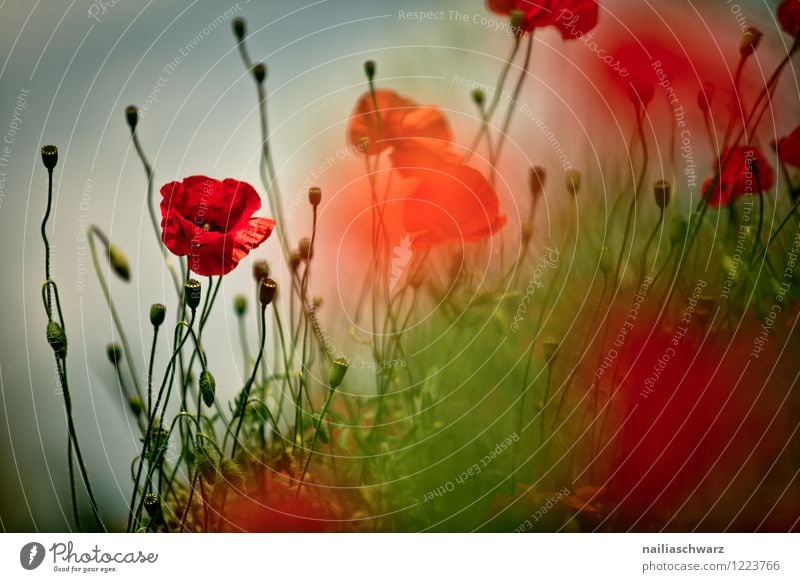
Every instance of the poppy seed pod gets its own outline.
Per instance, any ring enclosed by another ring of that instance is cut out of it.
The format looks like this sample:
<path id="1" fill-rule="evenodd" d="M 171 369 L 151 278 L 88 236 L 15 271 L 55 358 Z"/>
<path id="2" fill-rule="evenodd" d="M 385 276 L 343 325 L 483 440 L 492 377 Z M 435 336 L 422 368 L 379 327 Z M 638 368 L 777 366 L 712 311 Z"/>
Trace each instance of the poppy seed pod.
<path id="1" fill-rule="evenodd" d="M 62 359 L 66 357 L 67 351 L 67 337 L 62 327 L 57 322 L 50 320 L 47 325 L 46 332 L 48 342 L 55 353 L 56 357 Z"/>
<path id="2" fill-rule="evenodd" d="M 210 407 L 214 404 L 216 383 L 214 377 L 208 370 L 204 370 L 201 374 L 199 381 L 199 387 L 202 399 L 206 406 Z"/>
<path id="3" fill-rule="evenodd" d="M 109 343 L 106 350 L 107 356 L 109 360 L 114 366 L 118 366 L 122 360 L 123 354 L 121 346 L 117 343 Z"/>
<path id="4" fill-rule="evenodd" d="M 201 283 L 194 279 L 188 279 L 184 284 L 184 294 L 186 303 L 193 312 L 199 306 L 201 298 Z"/>
<path id="5" fill-rule="evenodd" d="M 126 282 L 130 280 L 130 267 L 127 258 L 121 250 L 116 245 L 110 244 L 108 248 L 109 260 L 112 268 L 119 277 Z"/>
<path id="6" fill-rule="evenodd" d="M 247 309 L 247 298 L 243 295 L 240 294 L 235 296 L 233 304 L 236 315 L 240 317 L 244 315 Z"/>
<path id="7" fill-rule="evenodd" d="M 257 83 L 262 83 L 266 79 L 267 71 L 266 66 L 262 63 L 257 63 L 253 66 L 252 71 L 253 75 Z"/>
<path id="8" fill-rule="evenodd" d="M 745 58 L 753 54 L 757 48 L 763 35 L 759 30 L 753 27 L 748 27 L 743 33 L 741 39 L 739 49 L 740 55 Z"/>
<path id="9" fill-rule="evenodd" d="M 246 22 L 244 18 L 238 17 L 232 21 L 232 25 L 234 33 L 238 41 L 240 42 L 243 40 L 246 33 Z"/>
<path id="10" fill-rule="evenodd" d="M 329 386 L 333 391 L 342 383 L 348 368 L 348 362 L 343 358 L 338 358 L 332 363 L 329 375 Z"/>
<path id="11" fill-rule="evenodd" d="M 369 81 L 373 81 L 376 71 L 376 63 L 372 60 L 367 60 L 364 64 L 364 71 L 366 76 Z"/>
<path id="12" fill-rule="evenodd" d="M 277 286 L 275 281 L 269 278 L 266 278 L 261 281 L 259 288 L 259 299 L 263 309 L 267 307 L 272 301 L 275 295 Z"/>
<path id="13" fill-rule="evenodd" d="M 301 259 L 308 262 L 313 258 L 313 251 L 311 241 L 309 238 L 304 238 L 299 241 L 298 246 L 298 251 Z"/>
<path id="14" fill-rule="evenodd" d="M 149 315 L 151 324 L 157 328 L 164 322 L 166 313 L 166 308 L 163 304 L 158 303 L 151 305 Z"/>
<path id="15" fill-rule="evenodd" d="M 471 94 L 473 102 L 480 108 L 482 108 L 485 102 L 485 95 L 484 91 L 479 88 L 475 88 Z"/>
<path id="16" fill-rule="evenodd" d="M 320 187 L 311 187 L 308 194 L 309 196 L 309 201 L 312 206 L 317 207 L 321 202 L 321 197 L 322 195 Z"/>
<path id="17" fill-rule="evenodd" d="M 554 361 L 556 357 L 559 346 L 559 342 L 552 340 L 545 340 L 542 345 L 543 354 L 548 365 L 551 365 Z"/>
<path id="18" fill-rule="evenodd" d="M 267 261 L 263 259 L 259 259 L 254 262 L 252 270 L 254 279 L 258 282 L 265 278 L 269 277 L 270 273 L 269 265 Z"/>
<path id="19" fill-rule="evenodd" d="M 530 169 L 529 178 L 529 189 L 534 199 L 538 198 L 543 191 L 546 177 L 546 171 L 541 166 L 535 166 Z"/>
<path id="20" fill-rule="evenodd" d="M 565 180 L 566 188 L 569 193 L 573 195 L 577 194 L 580 188 L 581 184 L 581 175 L 578 171 L 573 169 L 566 172 L 565 176 Z"/>
<path id="21" fill-rule="evenodd" d="M 671 193 L 671 187 L 670 183 L 662 179 L 655 182 L 654 187 L 654 193 L 655 201 L 658 207 L 663 210 L 669 205 Z"/>
<path id="22" fill-rule="evenodd" d="M 301 262 L 301 257 L 298 251 L 291 251 L 289 257 L 289 265 L 291 270 L 296 271 L 299 266 Z"/>
<path id="23" fill-rule="evenodd" d="M 58 158 L 58 148 L 53 145 L 46 145 L 41 147 L 41 155 L 44 166 L 49 170 L 53 170 L 57 164 Z"/>
<path id="24" fill-rule="evenodd" d="M 135 130 L 138 123 L 138 111 L 137 107 L 133 105 L 129 105 L 125 110 L 126 120 L 129 127 L 130 127 L 131 131 Z"/>
<path id="25" fill-rule="evenodd" d="M 159 495 L 155 493 L 147 493 L 144 497 L 143 501 L 143 505 L 146 511 L 151 518 L 156 519 L 160 518 L 161 514 L 161 500 Z"/>

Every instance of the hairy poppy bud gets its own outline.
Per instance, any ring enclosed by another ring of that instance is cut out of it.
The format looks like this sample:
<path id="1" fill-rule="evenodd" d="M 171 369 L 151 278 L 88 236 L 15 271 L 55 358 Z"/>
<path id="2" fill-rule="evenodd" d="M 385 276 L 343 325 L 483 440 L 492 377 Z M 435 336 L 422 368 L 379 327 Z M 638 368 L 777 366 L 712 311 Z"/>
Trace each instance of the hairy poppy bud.
<path id="1" fill-rule="evenodd" d="M 556 357 L 559 346 L 559 342 L 552 340 L 545 340 L 542 345 L 543 354 L 548 365 L 551 365 L 554 361 Z"/>
<path id="2" fill-rule="evenodd" d="M 130 409 L 133 415 L 137 417 L 141 415 L 144 409 L 144 405 L 142 400 L 137 394 L 129 398 L 128 403 Z"/>
<path id="3" fill-rule="evenodd" d="M 41 147 L 41 155 L 44 166 L 49 170 L 53 170 L 57 164 L 58 158 L 58 148 L 53 145 L 46 145 Z"/>
<path id="4" fill-rule="evenodd" d="M 130 280 L 130 267 L 127 258 L 121 250 L 115 244 L 110 244 L 108 248 L 109 260 L 112 268 L 117 275 L 126 282 Z"/>
<path id="5" fill-rule="evenodd" d="M 603 275 L 607 275 L 611 272 L 612 268 L 612 259 L 610 249 L 607 247 L 603 247 L 600 254 L 599 261 L 599 269 Z"/>
<path id="6" fill-rule="evenodd" d="M 263 279 L 269 277 L 270 271 L 268 261 L 261 259 L 253 262 L 253 276 L 257 283 Z"/>
<path id="7" fill-rule="evenodd" d="M 259 299 L 263 309 L 272 302 L 276 292 L 276 282 L 270 278 L 266 278 L 261 281 L 259 288 Z"/>
<path id="8" fill-rule="evenodd" d="M 220 471 L 222 478 L 226 484 L 228 484 L 236 490 L 242 490 L 245 484 L 245 478 L 244 473 L 238 463 L 232 459 L 228 458 L 223 458 L 220 462 Z"/>
<path id="9" fill-rule="evenodd" d="M 545 169 L 539 166 L 535 166 L 530 169 L 529 178 L 529 188 L 532 196 L 535 200 L 542 192 L 545 184 L 546 174 Z"/>
<path id="10" fill-rule="evenodd" d="M 259 84 L 263 82 L 266 78 L 267 72 L 266 66 L 262 63 L 257 63 L 252 67 L 252 72 L 255 79 Z"/>
<path id="11" fill-rule="evenodd" d="M 292 271 L 296 271 L 299 266 L 301 262 L 301 257 L 298 251 L 291 251 L 289 257 L 289 265 Z"/>
<path id="12" fill-rule="evenodd" d="M 137 107 L 133 105 L 129 105 L 125 110 L 126 120 L 128 125 L 133 132 L 138 124 L 138 111 Z"/>
<path id="13" fill-rule="evenodd" d="M 62 327 L 57 322 L 50 320 L 47 325 L 46 332 L 48 342 L 58 358 L 62 359 L 66 357 L 67 351 L 67 337 Z"/>
<path id="14" fill-rule="evenodd" d="M 577 194 L 580 188 L 581 184 L 581 175 L 578 171 L 573 169 L 566 172 L 565 178 L 566 188 L 569 193 L 573 195 Z"/>
<path id="15" fill-rule="evenodd" d="M 164 322 L 166 313 L 166 308 L 163 304 L 155 303 L 150 308 L 149 316 L 151 324 L 155 327 L 158 327 Z"/>
<path id="16" fill-rule="evenodd" d="M 210 407 L 214 404 L 216 383 L 214 377 L 208 370 L 204 370 L 201 374 L 199 381 L 199 387 L 202 399 L 206 406 Z"/>
<path id="17" fill-rule="evenodd" d="M 308 195 L 310 204 L 315 207 L 319 205 L 321 201 L 321 189 L 318 187 L 310 187 Z"/>
<path id="18" fill-rule="evenodd" d="M 376 63 L 372 60 L 367 60 L 364 64 L 364 71 L 366 76 L 369 81 L 373 81 L 376 71 Z"/>
<path id="19" fill-rule="evenodd" d="M 741 38 L 739 50 L 742 57 L 745 58 L 751 55 L 757 48 L 763 35 L 759 30 L 753 27 L 748 27 L 743 33 Z"/>
<path id="20" fill-rule="evenodd" d="M 240 42 L 243 40 L 246 33 L 246 22 L 244 18 L 238 17 L 232 21 L 232 25 L 234 33 L 238 41 Z"/>
<path id="21" fill-rule="evenodd" d="M 299 241 L 298 246 L 298 251 L 300 256 L 302 260 L 309 261 L 313 258 L 313 251 L 310 238 L 304 238 Z"/>
<path id="22" fill-rule="evenodd" d="M 663 210 L 669 205 L 671 193 L 671 187 L 670 183 L 662 179 L 657 181 L 654 185 L 654 193 L 655 201 L 658 207 Z"/>
<path id="23" fill-rule="evenodd" d="M 480 108 L 482 108 L 485 102 L 485 95 L 484 91 L 479 88 L 475 88 L 471 94 L 473 102 Z"/>
<path id="24" fill-rule="evenodd" d="M 247 298 L 243 295 L 239 294 L 234 297 L 234 310 L 237 316 L 242 316 L 245 314 L 247 307 Z"/>
<path id="25" fill-rule="evenodd" d="M 708 113 L 712 103 L 715 90 L 714 84 L 707 82 L 703 83 L 701 88 L 698 92 L 697 101 L 698 106 L 703 113 Z"/>
<path id="26" fill-rule="evenodd" d="M 109 360 L 114 366 L 118 366 L 122 360 L 123 354 L 121 346 L 117 343 L 109 343 L 106 350 L 107 356 Z"/>
<path id="27" fill-rule="evenodd" d="M 348 369 L 348 362 L 343 358 L 337 358 L 332 364 L 330 369 L 328 382 L 331 389 L 334 390 L 341 384 Z"/>
<path id="28" fill-rule="evenodd" d="M 525 32 L 523 27 L 525 18 L 525 13 L 521 10 L 515 9 L 510 11 L 510 23 L 512 31 L 515 36 L 520 37 Z"/>
<path id="29" fill-rule="evenodd" d="M 194 311 L 199 306 L 201 298 L 201 283 L 194 279 L 188 279 L 184 284 L 185 302 Z"/>
<path id="30" fill-rule="evenodd" d="M 672 218 L 669 229 L 669 238 L 671 243 L 676 246 L 684 240 L 688 233 L 688 223 L 686 219 L 680 216 Z"/>

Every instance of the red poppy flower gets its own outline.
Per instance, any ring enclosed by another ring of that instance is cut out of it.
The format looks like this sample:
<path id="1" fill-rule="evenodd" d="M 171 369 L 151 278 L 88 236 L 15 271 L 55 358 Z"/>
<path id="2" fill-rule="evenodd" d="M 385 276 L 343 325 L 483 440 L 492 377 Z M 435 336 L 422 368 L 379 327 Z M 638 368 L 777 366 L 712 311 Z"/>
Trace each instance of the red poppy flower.
<path id="1" fill-rule="evenodd" d="M 436 171 L 428 172 L 411 195 L 405 199 L 403 205 L 403 216 L 405 228 L 414 235 L 413 248 L 417 250 L 445 244 L 461 244 L 476 241 L 491 236 L 505 224 L 506 217 L 499 214 L 499 201 L 494 191 L 479 171 L 464 165 L 444 165 Z"/>
<path id="2" fill-rule="evenodd" d="M 222 181 L 200 175 L 187 177 L 182 182 L 171 182 L 161 187 L 162 240 L 171 252 L 179 256 L 189 255 L 188 268 L 201 276 L 223 275 L 229 272 L 254 248 L 260 245 L 271 234 L 276 221 L 266 218 L 256 218 L 251 215 L 261 207 L 259 195 L 251 185 L 229 178 Z"/>
<path id="3" fill-rule="evenodd" d="M 509 15 L 514 10 L 518 10 L 525 14 L 522 27 L 524 32 L 530 32 L 534 29 L 550 26 L 557 27 L 564 40 L 578 39 L 596 26 L 598 19 L 598 6 L 596 0 L 487 0 L 486 5 L 492 12 L 502 15 Z"/>
<path id="4" fill-rule="evenodd" d="M 380 89 L 375 91 L 375 97 L 369 92 L 364 93 L 359 99 L 349 121 L 348 130 L 348 139 L 352 146 L 361 148 L 361 139 L 368 139 L 366 153 L 370 155 L 375 155 L 394 145 L 393 140 L 399 136 L 404 116 L 417 105 L 414 102 L 401 96 L 393 91 Z"/>
<path id="5" fill-rule="evenodd" d="M 780 139 L 775 145 L 779 158 L 786 164 L 800 168 L 800 125 L 790 134 Z"/>
<path id="6" fill-rule="evenodd" d="M 777 17 L 784 31 L 793 37 L 797 37 L 800 32 L 800 0 L 783 0 L 777 10 Z"/>
<path id="7" fill-rule="evenodd" d="M 708 192 L 714 179 L 710 178 L 703 184 L 703 194 L 707 196 L 708 204 L 716 207 L 730 204 L 738 197 L 744 195 L 756 195 L 760 192 L 772 188 L 774 181 L 774 173 L 772 168 L 758 149 L 752 147 L 738 146 L 732 149 L 727 147 L 717 164 L 725 163 L 713 191 L 709 196 Z"/>

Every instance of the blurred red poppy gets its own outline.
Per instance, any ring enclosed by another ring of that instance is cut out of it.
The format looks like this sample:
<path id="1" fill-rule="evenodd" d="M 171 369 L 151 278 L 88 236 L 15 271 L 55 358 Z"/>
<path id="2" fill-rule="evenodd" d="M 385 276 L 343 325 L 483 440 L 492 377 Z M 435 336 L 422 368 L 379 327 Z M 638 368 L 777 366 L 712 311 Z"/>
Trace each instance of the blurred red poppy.
<path id="1" fill-rule="evenodd" d="M 564 40 L 578 39 L 596 26 L 598 19 L 598 6 L 596 0 L 487 0 L 486 4 L 489 10 L 499 15 L 510 15 L 513 10 L 520 10 L 524 16 L 522 28 L 524 32 L 530 32 L 536 28 L 551 26 L 557 27 Z"/>
<path id="2" fill-rule="evenodd" d="M 394 91 L 380 89 L 375 91 L 374 99 L 370 92 L 364 93 L 359 99 L 349 121 L 348 130 L 348 140 L 353 147 L 363 148 L 361 140 L 367 138 L 365 153 L 375 155 L 394 145 L 394 140 L 399 136 L 403 119 L 416 104 L 412 101 L 401 96 Z"/>
<path id="3" fill-rule="evenodd" d="M 792 133 L 778 140 L 775 145 L 779 158 L 786 164 L 796 167 L 800 167 L 800 125 Z"/>
<path id="4" fill-rule="evenodd" d="M 723 164 L 713 192 L 709 193 L 714 178 L 710 178 L 703 184 L 703 192 L 707 199 L 709 205 L 717 207 L 730 204 L 742 195 L 756 195 L 771 188 L 774 182 L 774 173 L 772 168 L 758 149 L 753 147 L 738 146 L 734 148 L 726 148 L 717 164 L 717 168 Z"/>
<path id="5" fill-rule="evenodd" d="M 777 10 L 777 17 L 784 31 L 793 37 L 797 37 L 800 32 L 800 0 L 783 0 Z"/>
<path id="6" fill-rule="evenodd" d="M 428 172 L 414 191 L 403 202 L 403 217 L 405 228 L 414 236 L 412 245 L 415 251 L 441 245 L 473 242 L 491 236 L 505 224 L 506 218 L 499 213 L 499 203 L 496 193 L 480 172 L 467 166 L 447 164 Z"/>
<path id="7" fill-rule="evenodd" d="M 169 250 L 176 255 L 189 257 L 188 266 L 191 271 L 201 276 L 223 275 L 235 268 L 239 261 L 268 238 L 275 225 L 275 220 L 251 216 L 262 206 L 259 195 L 251 185 L 229 178 L 222 181 L 200 175 L 187 177 L 181 182 L 171 182 L 161 187 L 162 239 Z"/>

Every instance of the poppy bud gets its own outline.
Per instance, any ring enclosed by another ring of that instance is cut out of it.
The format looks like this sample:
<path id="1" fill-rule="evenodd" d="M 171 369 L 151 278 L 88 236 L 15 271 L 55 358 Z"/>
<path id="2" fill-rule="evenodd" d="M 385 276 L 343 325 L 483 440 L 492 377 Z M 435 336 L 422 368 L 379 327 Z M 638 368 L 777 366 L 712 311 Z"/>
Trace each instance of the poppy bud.
<path id="1" fill-rule="evenodd" d="M 299 266 L 301 262 L 301 257 L 298 251 L 291 251 L 289 257 L 289 265 L 292 271 L 296 271 Z"/>
<path id="2" fill-rule="evenodd" d="M 219 471 L 222 475 L 222 479 L 228 484 L 235 489 L 243 489 L 245 481 L 244 477 L 244 473 L 238 463 L 232 459 L 225 458 L 220 461 L 219 466 Z"/>
<path id="3" fill-rule="evenodd" d="M 199 381 L 199 387 L 203 402 L 205 403 L 207 407 L 211 407 L 214 403 L 215 397 L 215 390 L 216 384 L 215 379 L 211 373 L 207 370 L 204 370 L 201 374 Z"/>
<path id="4" fill-rule="evenodd" d="M 269 265 L 267 261 L 263 259 L 258 259 L 253 264 L 253 276 L 257 283 L 264 279 L 269 277 L 270 272 Z"/>
<path id="5" fill-rule="evenodd" d="M 50 320 L 47 325 L 46 331 L 47 339 L 57 358 L 62 359 L 66 357 L 67 351 L 67 337 L 62 327 L 57 322 Z"/>
<path id="6" fill-rule="evenodd" d="M 276 292 L 276 282 L 270 278 L 266 278 L 261 281 L 259 288 L 259 299 L 263 309 L 272 302 Z"/>
<path id="7" fill-rule="evenodd" d="M 51 171 L 55 168 L 58 160 L 58 148 L 53 145 L 46 145 L 41 147 L 41 155 L 43 163 L 46 168 Z"/>
<path id="8" fill-rule="evenodd" d="M 311 205 L 315 207 L 319 205 L 321 201 L 321 189 L 318 187 L 311 187 L 309 190 L 309 201 Z"/>
<path id="9" fill-rule="evenodd" d="M 133 415 L 137 417 L 143 413 L 144 407 L 142 400 L 137 394 L 129 398 L 128 403 L 131 411 Z"/>
<path id="10" fill-rule="evenodd" d="M 265 80 L 267 73 L 266 66 L 262 63 L 257 63 L 253 66 L 252 71 L 253 75 L 257 83 L 261 83 Z"/>
<path id="11" fill-rule="evenodd" d="M 109 360 L 114 366 L 118 366 L 122 360 L 123 354 L 121 346 L 117 343 L 109 343 L 107 346 L 107 356 Z"/>
<path id="12" fill-rule="evenodd" d="M 323 303 L 323 299 L 319 295 L 315 295 L 312 299 L 312 306 L 315 311 L 319 309 Z"/>
<path id="13" fill-rule="evenodd" d="M 240 42 L 243 40 L 246 33 L 246 22 L 244 18 L 238 17 L 232 21 L 232 25 L 234 33 L 238 41 Z"/>
<path id="14" fill-rule="evenodd" d="M 109 260 L 112 268 L 117 275 L 126 282 L 130 280 L 130 268 L 129 263 L 126 257 L 116 245 L 110 244 L 108 248 Z"/>
<path id="15" fill-rule="evenodd" d="M 157 328 L 164 322 L 166 313 L 166 308 L 163 304 L 157 303 L 151 306 L 149 315 L 150 319 L 152 325 Z"/>
<path id="16" fill-rule="evenodd" d="M 376 63 L 372 60 L 367 60 L 364 64 L 364 71 L 366 76 L 369 81 L 373 81 L 376 71 Z"/>
<path id="17" fill-rule="evenodd" d="M 194 311 L 199 306 L 201 298 L 201 283 L 194 279 L 188 279 L 184 284 L 185 302 Z"/>
<path id="18" fill-rule="evenodd" d="M 662 179 L 657 181 L 654 185 L 654 193 L 655 201 L 658 207 L 663 210 L 669 205 L 671 192 L 671 187 L 670 183 Z"/>
<path id="19" fill-rule="evenodd" d="M 715 90 L 714 84 L 708 82 L 704 82 L 698 94 L 697 99 L 698 106 L 703 113 L 708 113 L 712 103 Z"/>
<path id="20" fill-rule="evenodd" d="M 138 111 L 137 107 L 133 105 L 129 105 L 126 109 L 125 112 L 127 123 L 133 133 L 138 123 Z"/>
<path id="21" fill-rule="evenodd" d="M 201 440 L 198 437 L 194 450 L 195 467 L 198 473 L 207 480 L 211 480 L 215 478 L 217 473 L 217 464 L 219 458 L 213 448 L 208 448 L 203 445 Z"/>
<path id="22" fill-rule="evenodd" d="M 573 169 L 568 171 L 565 176 L 566 180 L 566 188 L 569 193 L 573 195 L 577 194 L 580 188 L 581 184 L 581 175 L 578 171 Z"/>
<path id="23" fill-rule="evenodd" d="M 343 358 L 337 358 L 332 364 L 329 374 L 329 386 L 333 391 L 341 384 L 348 369 L 348 362 Z"/>
<path id="24" fill-rule="evenodd" d="M 612 259 L 610 249 L 607 247 L 603 247 L 600 254 L 599 261 L 599 269 L 603 275 L 607 275 L 611 272 L 612 268 Z"/>
<path id="25" fill-rule="evenodd" d="M 542 345 L 543 354 L 548 365 L 551 365 L 554 361 L 556 357 L 559 346 L 559 342 L 552 340 L 545 340 Z"/>
<path id="26" fill-rule="evenodd" d="M 510 23 L 513 34 L 518 37 L 524 33 L 523 23 L 524 25 L 525 13 L 521 10 L 515 9 L 510 12 Z"/>
<path id="27" fill-rule="evenodd" d="M 472 91 L 471 95 L 473 101 L 479 108 L 483 108 L 485 101 L 485 95 L 484 91 L 479 88 L 477 88 Z"/>
<path id="28" fill-rule="evenodd" d="M 313 251 L 310 238 L 304 238 L 299 241 L 298 246 L 298 251 L 300 256 L 302 260 L 309 261 L 313 258 Z"/>
<path id="29" fill-rule="evenodd" d="M 535 166 L 530 169 L 529 178 L 529 188 L 534 200 L 542 193 L 545 184 L 546 174 L 545 169 L 539 166 Z"/>
<path id="30" fill-rule="evenodd" d="M 683 240 L 684 240 L 688 233 L 688 223 L 686 219 L 680 216 L 672 218 L 669 229 L 669 238 L 671 243 L 676 246 Z"/>
<path id="31" fill-rule="evenodd" d="M 239 294 L 234 297 L 234 310 L 237 316 L 242 316 L 245 314 L 247 307 L 247 298 L 243 295 Z"/>
<path id="32" fill-rule="evenodd" d="M 740 43 L 739 51 L 741 56 L 745 58 L 751 55 L 757 48 L 763 35 L 759 30 L 753 27 L 748 27 L 743 33 Z"/>

